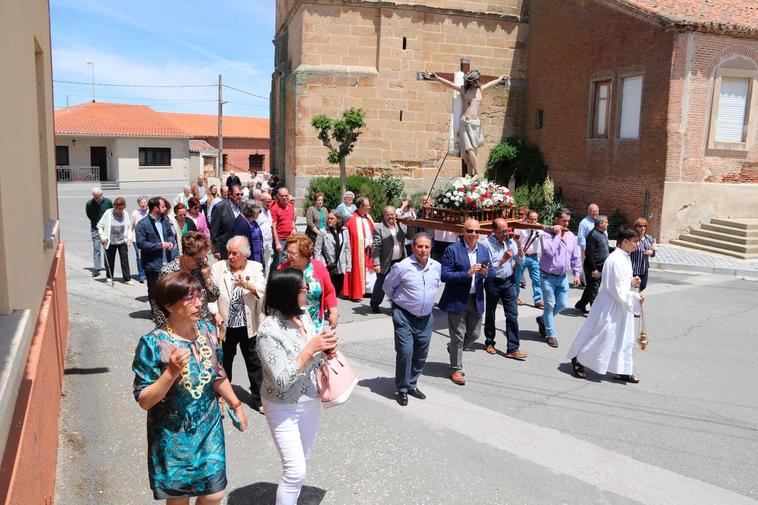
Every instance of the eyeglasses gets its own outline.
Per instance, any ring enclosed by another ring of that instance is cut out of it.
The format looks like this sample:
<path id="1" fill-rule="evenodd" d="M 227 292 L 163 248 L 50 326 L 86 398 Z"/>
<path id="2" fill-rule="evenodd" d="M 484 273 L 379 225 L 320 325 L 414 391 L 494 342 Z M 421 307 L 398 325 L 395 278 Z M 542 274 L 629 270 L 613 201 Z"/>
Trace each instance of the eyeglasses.
<path id="1" fill-rule="evenodd" d="M 478 232 L 478 230 L 474 229 L 465 229 L 465 233 L 472 234 L 474 234 Z"/>
<path id="2" fill-rule="evenodd" d="M 186 302 L 191 302 L 201 298 L 201 291 L 199 290 L 193 290 L 182 298 L 182 300 Z"/>

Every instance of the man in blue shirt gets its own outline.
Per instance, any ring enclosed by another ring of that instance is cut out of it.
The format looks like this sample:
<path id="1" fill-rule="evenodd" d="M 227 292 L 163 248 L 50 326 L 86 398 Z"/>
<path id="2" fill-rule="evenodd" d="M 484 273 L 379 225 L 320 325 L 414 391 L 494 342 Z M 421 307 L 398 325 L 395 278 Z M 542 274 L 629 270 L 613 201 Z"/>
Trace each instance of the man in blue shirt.
<path id="1" fill-rule="evenodd" d="M 396 356 L 396 365 L 395 380 L 397 391 L 397 401 L 402 407 L 407 405 L 409 395 L 422 400 L 427 397 L 417 388 L 417 381 L 426 361 L 433 325 L 433 309 L 437 290 L 441 281 L 441 264 L 430 258 L 432 243 L 431 237 L 425 233 L 419 233 L 413 239 L 413 254 L 393 266 L 385 279 L 383 288 L 387 297 L 392 303 L 392 310 Z"/>
<path id="2" fill-rule="evenodd" d="M 518 236 L 508 237 L 509 228 L 505 219 L 499 217 L 493 221 L 493 232 L 484 243 L 490 253 L 491 263 L 485 285 L 486 308 L 485 315 L 485 344 L 487 353 L 496 355 L 495 340 L 495 314 L 498 302 L 502 302 L 506 318 L 506 326 L 507 348 L 506 357 L 523 361 L 528 355 L 524 352 L 519 350 L 520 341 L 519 334 L 517 300 L 518 296 L 516 288 L 519 281 L 514 274 L 517 265 L 523 264 L 524 258 L 524 253 Z"/>

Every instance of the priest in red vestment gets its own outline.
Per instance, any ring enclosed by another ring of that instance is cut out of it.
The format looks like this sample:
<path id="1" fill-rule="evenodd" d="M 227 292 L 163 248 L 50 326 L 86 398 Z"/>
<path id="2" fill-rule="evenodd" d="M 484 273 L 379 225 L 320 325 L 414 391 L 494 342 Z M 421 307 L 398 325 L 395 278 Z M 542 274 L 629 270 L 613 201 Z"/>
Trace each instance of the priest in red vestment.
<path id="1" fill-rule="evenodd" d="M 342 295 L 352 300 L 362 299 L 366 290 L 366 283 L 367 267 L 373 272 L 372 251 L 372 237 L 374 226 L 373 220 L 369 214 L 370 206 L 369 198 L 359 197 L 354 201 L 357 209 L 348 219 L 346 223 L 350 239 L 352 259 L 352 271 L 345 273 Z"/>

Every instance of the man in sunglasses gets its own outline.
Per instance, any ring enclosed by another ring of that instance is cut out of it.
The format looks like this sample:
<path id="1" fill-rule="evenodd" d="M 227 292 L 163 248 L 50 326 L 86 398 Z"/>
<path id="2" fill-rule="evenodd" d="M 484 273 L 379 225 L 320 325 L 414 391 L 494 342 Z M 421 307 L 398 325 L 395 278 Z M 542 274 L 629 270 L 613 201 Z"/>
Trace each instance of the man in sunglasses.
<path id="1" fill-rule="evenodd" d="M 448 346 L 451 369 L 450 380 L 458 385 L 465 385 L 465 374 L 462 368 L 462 360 L 463 350 L 478 339 L 481 329 L 481 323 L 485 307 L 484 280 L 487 276 L 490 262 L 490 256 L 487 248 L 478 242 L 479 238 L 480 223 L 475 219 L 467 219 L 464 224 L 463 240 L 455 243 L 446 248 L 442 256 L 441 279 L 446 285 L 437 307 L 448 313 L 448 325 L 450 332 L 450 342 Z"/>
<path id="2" fill-rule="evenodd" d="M 486 350 L 489 354 L 496 354 L 495 341 L 495 314 L 498 303 L 502 302 L 506 318 L 506 326 L 507 348 L 506 357 L 522 361 L 526 359 L 527 354 L 519 349 L 520 344 L 519 335 L 517 295 L 516 287 L 519 282 L 514 273 L 518 265 L 523 263 L 525 255 L 518 235 L 509 236 L 510 230 L 505 219 L 498 218 L 493 221 L 493 232 L 484 243 L 490 255 L 491 263 L 486 280 L 484 284 L 486 301 L 484 334 Z"/>

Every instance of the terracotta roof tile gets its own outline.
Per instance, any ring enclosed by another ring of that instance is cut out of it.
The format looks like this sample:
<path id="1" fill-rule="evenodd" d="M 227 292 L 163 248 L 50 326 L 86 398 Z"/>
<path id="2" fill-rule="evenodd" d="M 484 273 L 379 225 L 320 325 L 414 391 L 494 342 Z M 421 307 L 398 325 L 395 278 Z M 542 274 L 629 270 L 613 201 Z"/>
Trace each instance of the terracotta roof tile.
<path id="1" fill-rule="evenodd" d="M 265 118 L 230 116 L 225 115 L 223 119 L 223 131 L 224 137 L 235 138 L 258 138 L 269 139 L 269 120 Z M 216 137 L 218 130 L 217 116 L 211 115 L 176 113 L 163 113 L 164 116 L 193 137 Z"/>
<path id="2" fill-rule="evenodd" d="M 189 142 L 189 152 L 212 151 L 217 151 L 216 148 L 211 145 L 206 141 L 201 139 L 190 139 Z"/>
<path id="3" fill-rule="evenodd" d="M 119 104 L 98 102 L 88 102 L 75 106 L 57 110 L 54 114 L 55 134 L 120 136 L 163 137 L 188 138 L 188 134 L 161 114 L 144 105 Z"/>
<path id="4" fill-rule="evenodd" d="M 646 13 L 658 17 L 671 24 L 686 26 L 691 26 L 695 29 L 749 35 L 758 35 L 758 0 L 613 0 L 613 2 L 627 5 Z"/>

